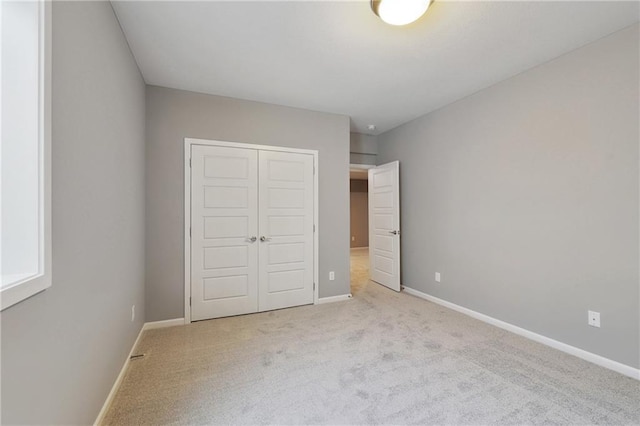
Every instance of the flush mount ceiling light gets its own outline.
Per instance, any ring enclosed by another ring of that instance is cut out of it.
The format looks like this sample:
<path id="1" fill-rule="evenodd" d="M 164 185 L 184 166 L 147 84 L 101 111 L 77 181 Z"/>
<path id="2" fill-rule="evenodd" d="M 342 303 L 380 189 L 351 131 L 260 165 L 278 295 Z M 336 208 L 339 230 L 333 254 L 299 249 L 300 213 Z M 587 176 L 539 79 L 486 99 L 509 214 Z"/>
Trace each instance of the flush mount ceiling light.
<path id="1" fill-rule="evenodd" d="M 374 13 L 378 16 L 385 22 L 389 24 L 399 26 L 408 24 L 420 18 L 427 10 L 432 0 L 371 0 L 371 7 Z"/>

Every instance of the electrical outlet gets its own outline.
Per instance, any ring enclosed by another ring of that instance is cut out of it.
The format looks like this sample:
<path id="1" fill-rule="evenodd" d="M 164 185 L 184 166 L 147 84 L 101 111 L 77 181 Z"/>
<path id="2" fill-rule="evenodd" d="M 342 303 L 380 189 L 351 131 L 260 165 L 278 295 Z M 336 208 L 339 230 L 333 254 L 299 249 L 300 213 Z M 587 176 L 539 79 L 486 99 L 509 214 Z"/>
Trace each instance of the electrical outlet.
<path id="1" fill-rule="evenodd" d="M 135 319 L 135 305 L 132 305 L 131 310 L 131 321 L 132 323 Z"/>
<path id="2" fill-rule="evenodd" d="M 435 281 L 439 283 L 441 282 L 441 274 L 439 272 L 435 272 Z"/>
<path id="3" fill-rule="evenodd" d="M 598 312 L 592 311 L 588 311 L 588 324 L 591 326 L 600 328 L 600 313 Z"/>
<path id="4" fill-rule="evenodd" d="M 334 271 L 330 271 L 329 274 L 329 280 L 333 281 L 334 279 L 335 281 L 335 273 Z"/>

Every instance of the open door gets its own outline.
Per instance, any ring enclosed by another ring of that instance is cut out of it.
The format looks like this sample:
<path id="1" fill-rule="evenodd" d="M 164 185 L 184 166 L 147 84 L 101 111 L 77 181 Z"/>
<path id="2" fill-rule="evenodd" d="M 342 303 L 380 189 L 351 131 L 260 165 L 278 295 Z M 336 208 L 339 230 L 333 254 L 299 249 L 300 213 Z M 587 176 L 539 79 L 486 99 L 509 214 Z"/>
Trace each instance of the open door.
<path id="1" fill-rule="evenodd" d="M 400 291 L 400 214 L 399 191 L 399 162 L 396 161 L 369 169 L 368 173 L 369 197 L 369 241 L 370 271 L 371 279 L 396 291 Z"/>

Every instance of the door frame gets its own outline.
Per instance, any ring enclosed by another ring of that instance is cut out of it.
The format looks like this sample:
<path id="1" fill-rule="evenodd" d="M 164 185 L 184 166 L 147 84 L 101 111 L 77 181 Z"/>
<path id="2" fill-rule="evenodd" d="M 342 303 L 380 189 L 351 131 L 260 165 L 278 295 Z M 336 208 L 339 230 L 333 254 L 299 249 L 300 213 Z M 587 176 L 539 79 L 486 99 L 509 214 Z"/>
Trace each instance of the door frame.
<path id="1" fill-rule="evenodd" d="M 375 165 L 364 164 L 350 163 L 349 166 L 350 169 L 358 169 L 367 170 L 371 168 L 375 168 L 377 166 Z"/>
<path id="2" fill-rule="evenodd" d="M 192 138 L 184 138 L 184 246 L 184 324 L 191 324 L 191 240 L 190 236 L 191 222 L 191 147 L 195 145 L 215 146 L 295 153 L 313 155 L 314 179 L 313 185 L 314 191 L 314 198 L 313 219 L 314 223 L 313 244 L 314 254 L 313 258 L 314 296 L 314 304 L 318 304 L 319 296 L 319 211 L 319 198 L 318 189 L 319 183 L 318 150 L 313 150 L 235 142 Z"/>

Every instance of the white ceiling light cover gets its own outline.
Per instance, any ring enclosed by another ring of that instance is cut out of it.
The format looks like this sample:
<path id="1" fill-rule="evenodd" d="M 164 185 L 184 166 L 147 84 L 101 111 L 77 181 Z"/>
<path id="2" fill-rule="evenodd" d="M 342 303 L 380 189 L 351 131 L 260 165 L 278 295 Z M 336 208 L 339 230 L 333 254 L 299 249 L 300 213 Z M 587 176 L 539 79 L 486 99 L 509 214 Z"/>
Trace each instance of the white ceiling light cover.
<path id="1" fill-rule="evenodd" d="M 391 25 L 402 26 L 415 21 L 425 13 L 429 7 L 431 0 L 372 0 L 371 4 L 374 11 L 383 21 Z"/>

